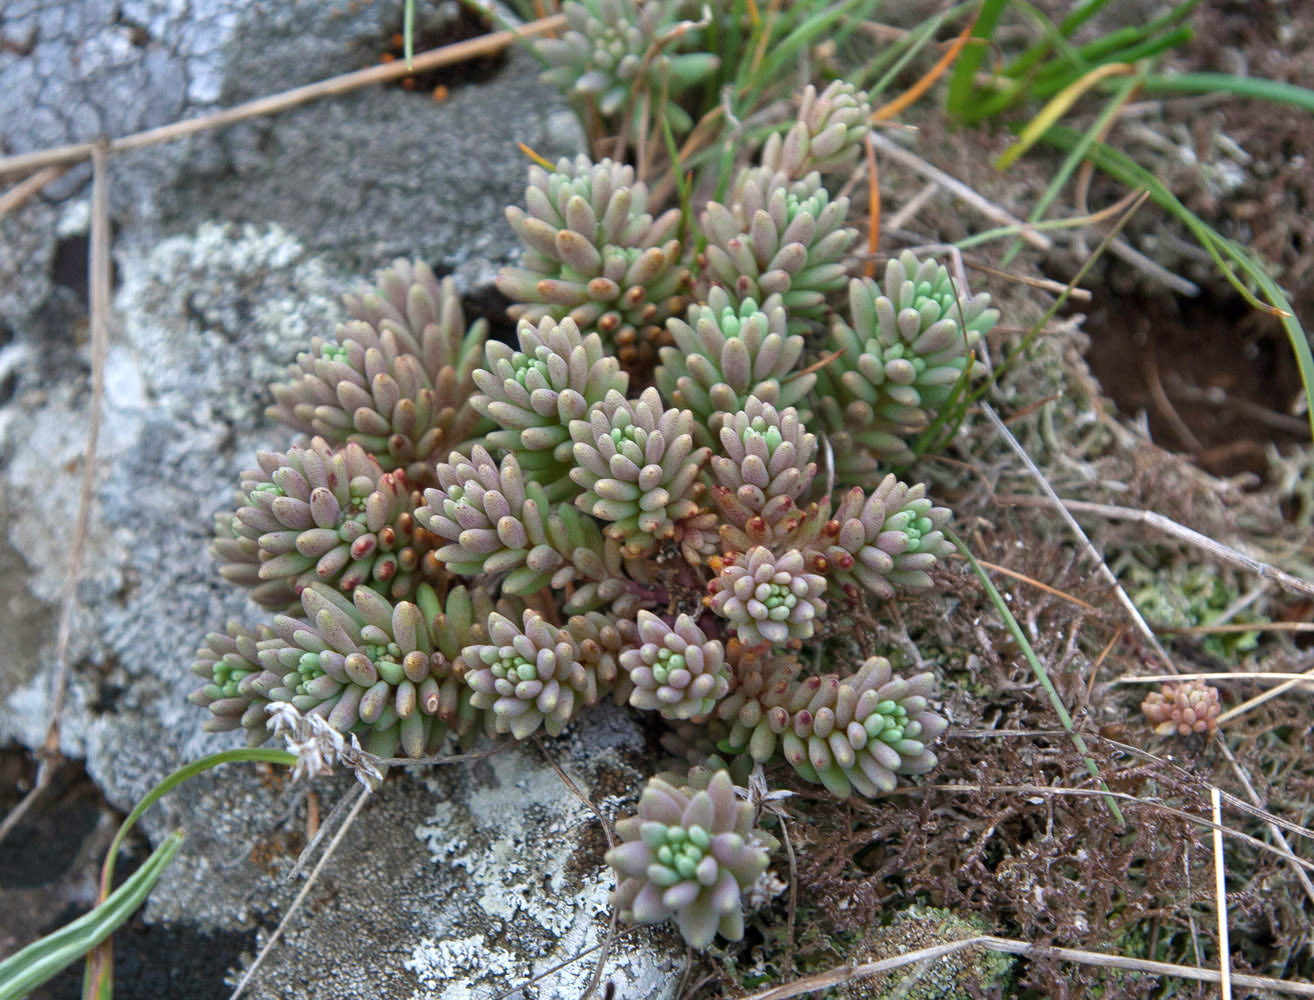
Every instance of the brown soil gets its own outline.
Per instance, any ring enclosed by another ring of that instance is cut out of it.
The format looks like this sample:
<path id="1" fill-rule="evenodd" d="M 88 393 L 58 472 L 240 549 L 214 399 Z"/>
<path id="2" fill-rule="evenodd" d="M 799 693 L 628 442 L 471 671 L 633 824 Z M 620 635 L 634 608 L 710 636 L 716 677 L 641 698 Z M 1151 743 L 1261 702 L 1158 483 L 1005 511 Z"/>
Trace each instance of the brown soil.
<path id="1" fill-rule="evenodd" d="M 1161 447 L 1191 456 L 1204 469 L 1223 478 L 1247 471 L 1263 477 L 1268 467 L 1264 446 L 1300 444 L 1309 439 L 1309 424 L 1290 413 L 1303 393 L 1299 374 L 1283 332 L 1275 321 L 1258 313 L 1237 296 L 1221 300 L 1210 294 L 1194 300 L 1165 293 L 1142 295 L 1118 294 L 1107 286 L 1096 289 L 1084 328 L 1091 340 L 1086 359 L 1106 394 L 1115 401 L 1122 416 L 1134 419 L 1144 413 L 1152 439 Z"/>

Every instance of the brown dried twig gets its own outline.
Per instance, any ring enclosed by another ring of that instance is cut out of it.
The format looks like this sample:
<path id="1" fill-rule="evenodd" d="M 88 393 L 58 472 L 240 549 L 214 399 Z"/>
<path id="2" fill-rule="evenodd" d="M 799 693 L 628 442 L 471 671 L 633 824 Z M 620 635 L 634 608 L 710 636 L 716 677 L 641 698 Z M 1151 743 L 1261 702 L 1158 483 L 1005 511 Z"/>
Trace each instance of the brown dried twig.
<path id="1" fill-rule="evenodd" d="M 401 60 L 339 75 L 215 112 L 111 140 L 105 145 L 107 153 L 115 153 L 143 148 L 254 118 L 267 116 L 315 101 L 500 52 L 519 40 L 555 31 L 565 25 L 564 15 L 557 14 L 511 29 L 498 31 L 417 54 L 409 66 Z M 91 156 L 98 143 L 76 143 L 0 159 L 0 176 L 26 172 L 50 165 L 76 163 Z"/>

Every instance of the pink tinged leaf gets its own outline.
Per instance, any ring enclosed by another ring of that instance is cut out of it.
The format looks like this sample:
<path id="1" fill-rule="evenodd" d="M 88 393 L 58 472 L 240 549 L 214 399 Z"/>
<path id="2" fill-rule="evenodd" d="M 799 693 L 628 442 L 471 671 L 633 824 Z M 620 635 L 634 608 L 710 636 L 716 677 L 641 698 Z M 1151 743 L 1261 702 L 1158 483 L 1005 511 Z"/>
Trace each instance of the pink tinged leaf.
<path id="1" fill-rule="evenodd" d="M 666 918 L 670 912 L 664 905 L 662 901 L 662 891 L 657 885 L 647 884 L 635 898 L 632 907 L 634 921 L 638 923 L 654 923 Z"/>

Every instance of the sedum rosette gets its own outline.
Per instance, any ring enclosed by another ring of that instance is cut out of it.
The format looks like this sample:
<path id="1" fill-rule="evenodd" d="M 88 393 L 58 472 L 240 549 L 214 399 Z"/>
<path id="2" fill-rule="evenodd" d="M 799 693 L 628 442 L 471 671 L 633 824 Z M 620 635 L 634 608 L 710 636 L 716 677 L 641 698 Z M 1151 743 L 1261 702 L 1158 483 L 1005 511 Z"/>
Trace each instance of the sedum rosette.
<path id="1" fill-rule="evenodd" d="M 818 374 L 820 414 L 828 429 L 844 437 L 831 439 L 840 460 L 841 477 L 849 467 L 861 479 L 879 463 L 905 465 L 915 457 L 910 445 L 931 423 L 964 379 L 985 369 L 972 360 L 982 337 L 999 319 L 988 294 L 969 295 L 959 288 L 943 266 L 932 260 L 921 261 L 908 250 L 887 264 L 883 288 L 865 277 L 850 282 L 848 321 L 833 324 L 829 350 L 844 352 Z"/>
<path id="2" fill-rule="evenodd" d="M 340 733 L 358 732 L 364 739 L 367 752 L 390 758 L 399 748 L 409 757 L 418 758 L 437 753 L 447 734 L 447 727 L 437 716 L 439 704 L 436 696 L 441 678 L 426 617 L 416 604 L 404 601 L 394 605 L 369 588 L 357 588 L 350 599 L 331 587 L 314 582 L 301 593 L 305 620 L 278 615 L 273 627 L 279 641 L 259 650 L 262 667 L 282 676 L 282 684 L 268 693 L 269 700 L 288 702 L 304 714 L 321 715 Z"/>
<path id="3" fill-rule="evenodd" d="M 305 434 L 320 436 L 335 446 L 351 442 L 366 450 L 387 471 L 401 469 L 417 484 L 424 483 L 434 460 L 482 433 L 488 426 L 469 405 L 472 373 L 481 358 L 488 323 L 481 319 L 468 327 L 451 278 L 439 282 L 426 263 L 400 260 L 376 275 L 376 288 L 363 296 L 345 297 L 352 320 L 340 326 L 332 339 L 314 338 L 310 350 L 299 355 L 286 380 L 271 387 L 276 403 L 266 411 L 270 417 Z"/>
<path id="4" fill-rule="evenodd" d="M 637 708 L 659 711 L 666 718 L 684 720 L 707 715 L 729 690 L 730 676 L 724 657 L 724 648 L 720 640 L 710 640 L 688 615 L 679 614 L 673 627 L 651 612 L 640 610 L 637 619 L 640 647 L 620 653 L 620 662 L 634 687 L 628 701 Z"/>
<path id="5" fill-rule="evenodd" d="M 570 722 L 579 704 L 597 702 L 597 678 L 584 667 L 580 647 L 568 629 L 554 627 L 535 611 L 525 610 L 521 625 L 496 612 L 488 618 L 489 642 L 466 646 L 461 655 L 467 666 L 466 682 L 473 691 L 472 704 L 493 713 L 497 730 L 523 740 L 542 727 L 554 737 Z"/>
<path id="6" fill-rule="evenodd" d="M 734 306 L 723 288 L 712 288 L 708 294 L 708 304 L 690 306 L 686 322 L 674 317 L 666 322 L 676 346 L 661 348 L 662 363 L 655 372 L 656 387 L 676 406 L 689 409 L 695 415 L 695 431 L 701 443 L 713 444 L 727 416 L 742 410 L 751 398 L 783 408 L 804 400 L 815 381 L 815 374 L 796 372 L 805 349 L 804 337 L 788 333 L 786 313 L 778 296 L 773 296 L 760 307 L 750 297 Z"/>
<path id="7" fill-rule="evenodd" d="M 765 873 L 774 839 L 754 827 L 754 806 L 737 798 L 736 787 L 726 771 L 718 771 L 704 789 L 678 788 L 659 778 L 650 779 L 639 802 L 638 815 L 617 822 L 616 831 L 623 842 L 606 854 L 606 862 L 616 870 L 619 882 L 611 898 L 624 920 L 651 924 L 674 916 L 685 941 L 693 948 L 707 948 L 717 934 L 735 942 L 743 937 L 742 895 Z"/>
<path id="8" fill-rule="evenodd" d="M 664 409 L 657 389 L 649 388 L 636 400 L 627 400 L 618 392 L 609 392 L 603 402 L 591 410 L 587 420 L 571 421 L 576 466 L 569 475 L 581 490 L 575 505 L 607 523 L 605 533 L 621 542 L 626 555 L 638 557 L 661 540 L 675 537 L 677 523 L 698 513 L 695 489 L 699 472 L 709 450 L 705 447 L 695 449 L 692 434 L 693 418 L 688 410 Z"/>
<path id="9" fill-rule="evenodd" d="M 825 577 L 809 572 L 803 553 L 793 548 L 779 557 L 763 546 L 757 546 L 735 560 L 727 563 L 710 586 L 712 611 L 727 620 L 745 646 L 782 645 L 792 640 L 809 638 L 813 635 L 815 619 L 825 613 L 826 605 L 821 596 L 827 587 Z"/>

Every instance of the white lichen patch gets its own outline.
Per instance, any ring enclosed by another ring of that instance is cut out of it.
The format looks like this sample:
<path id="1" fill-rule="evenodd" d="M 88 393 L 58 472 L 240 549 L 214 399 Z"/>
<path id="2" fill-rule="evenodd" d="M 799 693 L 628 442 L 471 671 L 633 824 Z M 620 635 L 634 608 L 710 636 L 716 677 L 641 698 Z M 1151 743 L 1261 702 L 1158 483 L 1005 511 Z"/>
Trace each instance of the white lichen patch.
<path id="1" fill-rule="evenodd" d="M 476 982 L 490 975 L 505 977 L 515 974 L 521 965 L 512 954 L 501 949 L 487 946 L 485 936 L 478 934 L 466 938 L 436 941 L 428 937 L 423 938 L 412 948 L 411 957 L 403 963 L 405 968 L 415 973 L 422 987 L 413 993 L 411 1000 L 429 1000 L 438 996 L 448 1000 L 470 1000 L 478 995 L 474 989 Z"/>
<path id="2" fill-rule="evenodd" d="M 543 766 L 526 767 L 524 756 L 505 752 L 489 759 L 495 781 L 472 788 L 463 804 L 446 802 L 439 804 L 429 822 L 418 827 L 415 835 L 425 842 L 435 862 L 464 870 L 479 889 L 478 904 L 485 914 L 503 921 L 530 919 L 556 938 L 566 932 L 579 918 L 582 901 L 563 892 L 567 865 L 577 832 L 591 817 L 550 768 Z"/>
<path id="3" fill-rule="evenodd" d="M 426 780 L 436 802 L 413 831 L 427 851 L 438 879 L 454 888 L 434 905 L 443 911 L 436 922 L 460 929 L 450 939 L 431 935 L 416 947 L 407 966 L 420 981 L 413 1000 L 492 996 L 530 982 L 522 996 L 538 1000 L 581 995 L 594 972 L 598 951 L 609 930 L 611 877 L 602 864 L 603 844 L 595 814 L 573 793 L 533 747 L 522 747 L 492 756 L 459 781 Z M 601 709 L 597 727 L 589 720 L 551 748 L 559 763 L 586 792 L 610 769 L 625 767 L 611 744 L 637 738 L 637 730 L 623 712 Z M 623 947 L 614 947 L 603 969 L 603 982 L 614 982 L 618 996 L 656 999 L 670 996 L 679 954 L 631 940 Z"/>

